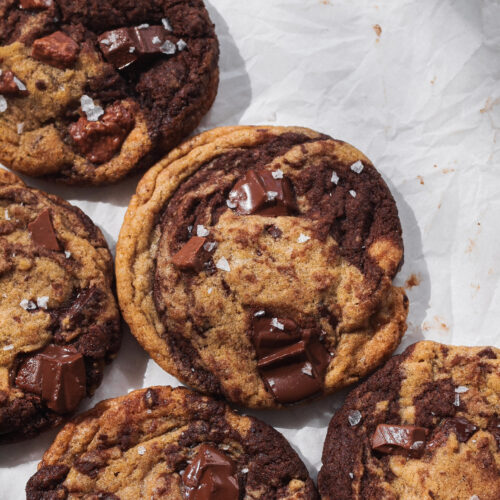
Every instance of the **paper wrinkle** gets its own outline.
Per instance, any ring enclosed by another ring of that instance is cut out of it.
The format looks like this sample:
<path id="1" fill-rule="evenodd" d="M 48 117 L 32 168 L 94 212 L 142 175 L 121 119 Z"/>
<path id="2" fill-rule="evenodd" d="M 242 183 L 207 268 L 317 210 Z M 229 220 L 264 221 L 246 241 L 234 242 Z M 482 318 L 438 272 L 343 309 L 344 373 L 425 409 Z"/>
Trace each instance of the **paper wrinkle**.
<path id="1" fill-rule="evenodd" d="M 221 50 L 219 95 L 198 131 L 222 125 L 247 124 L 299 125 L 313 128 L 353 144 L 370 158 L 386 180 L 396 200 L 404 229 L 405 263 L 395 283 L 403 287 L 413 274 L 419 284 L 406 289 L 410 301 L 409 328 L 398 351 L 418 340 L 427 339 L 456 344 L 500 346 L 498 331 L 500 320 L 500 200 L 500 138 L 500 4 L 493 0 L 428 0 L 424 1 L 362 0 L 288 0 L 237 2 L 230 0 L 208 0 L 208 7 L 220 40 Z M 348 391 L 284 411 L 251 412 L 282 431 L 303 459 L 314 478 L 321 465 L 321 453 L 328 422 Z M 80 207 L 101 227 L 113 252 L 125 211 L 140 175 L 103 189 L 66 187 L 23 177 L 25 182 L 61 196 Z M 119 357 L 107 368 L 103 384 L 83 408 L 89 408 L 102 399 L 122 395 L 134 389 L 157 384 L 179 384 L 150 359 L 136 341 L 127 333 Z M 54 435 L 53 431 L 25 443 L 0 447 L 0 499 L 24 498 L 24 487 Z M 376 23 L 382 28 L 378 37 L 373 27 Z"/>

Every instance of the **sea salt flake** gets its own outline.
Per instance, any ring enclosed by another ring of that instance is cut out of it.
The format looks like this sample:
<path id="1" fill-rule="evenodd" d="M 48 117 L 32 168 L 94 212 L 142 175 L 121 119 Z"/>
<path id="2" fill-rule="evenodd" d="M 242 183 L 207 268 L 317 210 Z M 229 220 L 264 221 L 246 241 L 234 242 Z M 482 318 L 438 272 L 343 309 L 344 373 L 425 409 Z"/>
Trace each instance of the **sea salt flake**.
<path id="1" fill-rule="evenodd" d="M 208 252 L 212 252 L 215 248 L 217 245 L 217 243 L 215 242 L 206 242 L 203 246 L 204 249 Z"/>
<path id="2" fill-rule="evenodd" d="M 175 54 L 176 50 L 176 45 L 167 39 L 160 47 L 160 51 L 165 54 L 170 55 Z"/>
<path id="3" fill-rule="evenodd" d="M 202 225 L 197 225 L 196 229 L 196 233 L 198 237 L 205 237 L 209 235 L 209 230 L 208 230 Z"/>
<path id="4" fill-rule="evenodd" d="M 230 266 L 226 258 L 225 257 L 221 257 L 216 264 L 216 267 L 221 270 L 228 272 L 230 271 Z"/>
<path id="5" fill-rule="evenodd" d="M 207 293 L 210 295 L 212 293 L 213 289 L 211 286 L 209 289 L 208 287 Z"/>
<path id="6" fill-rule="evenodd" d="M 33 310 L 37 308 L 36 304 L 33 301 L 25 299 L 22 299 L 19 305 L 24 309 L 27 310 Z"/>
<path id="7" fill-rule="evenodd" d="M 23 82 L 16 77 L 14 76 L 13 80 L 20 91 L 26 91 L 27 89 Z"/>
<path id="8" fill-rule="evenodd" d="M 155 36 L 152 38 L 152 42 L 153 44 L 157 44 L 161 43 L 161 39 L 157 36 Z"/>
<path id="9" fill-rule="evenodd" d="M 273 318 L 271 322 L 271 324 L 272 326 L 281 330 L 284 330 L 284 324 L 280 323 L 278 319 L 277 318 Z"/>
<path id="10" fill-rule="evenodd" d="M 65 254 L 66 259 L 69 259 L 71 256 L 71 252 L 67 251 L 64 252 Z"/>
<path id="11" fill-rule="evenodd" d="M 7 220 L 11 220 L 10 216 L 9 215 L 8 209 L 5 209 L 4 214 L 5 219 Z"/>
<path id="12" fill-rule="evenodd" d="M 480 497 L 477 495 L 472 495 L 469 500 L 480 500 Z"/>
<path id="13" fill-rule="evenodd" d="M 88 121 L 96 121 L 104 114 L 104 110 L 101 106 L 95 105 L 93 99 L 87 95 L 83 95 L 80 100 L 81 104 L 82 111 L 86 114 Z"/>
<path id="14" fill-rule="evenodd" d="M 4 96 L 0 95 L 0 113 L 2 113 L 6 111 L 8 107 L 7 101 L 6 100 Z"/>
<path id="15" fill-rule="evenodd" d="M 460 405 L 460 396 L 459 394 L 455 394 L 455 398 L 453 404 L 454 406 L 459 407 Z"/>
<path id="16" fill-rule="evenodd" d="M 274 191 L 267 191 L 266 194 L 267 198 L 269 201 L 273 201 L 278 195 L 278 192 Z"/>
<path id="17" fill-rule="evenodd" d="M 358 174 L 359 174 L 363 171 L 364 167 L 363 163 L 362 162 L 358 160 L 358 161 L 351 165 L 350 169 L 354 172 Z"/>
<path id="18" fill-rule="evenodd" d="M 335 184 L 339 184 L 338 183 L 340 179 L 336 172 L 334 171 L 332 171 L 331 182 Z"/>
<path id="19" fill-rule="evenodd" d="M 311 238 L 308 236 L 301 233 L 298 238 L 297 241 L 299 243 L 304 243 L 310 240 Z"/>
<path id="20" fill-rule="evenodd" d="M 136 28 L 140 29 L 144 29 L 149 28 L 150 25 L 146 23 L 140 25 Z"/>
<path id="21" fill-rule="evenodd" d="M 281 169 L 276 169 L 278 170 L 274 171 L 271 173 L 273 178 L 276 179 L 282 179 L 284 174 L 283 173 Z"/>
<path id="22" fill-rule="evenodd" d="M 168 31 L 172 31 L 173 29 L 170 23 L 167 18 L 162 18 L 162 23 L 164 27 L 164 29 Z"/>
<path id="23" fill-rule="evenodd" d="M 17 132 L 20 136 L 23 133 L 24 129 L 24 122 L 19 122 L 21 123 L 17 123 Z"/>
<path id="24" fill-rule="evenodd" d="M 14 349 L 14 345 L 12 344 L 8 344 L 10 345 L 7 345 L 3 347 L 3 351 L 9 351 Z"/>
<path id="25" fill-rule="evenodd" d="M 130 46 L 132 47 L 129 47 L 129 53 L 134 53 L 136 49 L 134 46 Z"/>
<path id="26" fill-rule="evenodd" d="M 187 48 L 187 43 L 182 39 L 180 39 L 176 44 L 179 51 L 182 51 Z"/>
<path id="27" fill-rule="evenodd" d="M 147 409 L 146 412 L 147 414 L 151 414 L 152 412 L 152 410 L 151 409 Z"/>
<path id="28" fill-rule="evenodd" d="M 352 480 L 354 478 L 354 474 L 351 472 L 349 472 L 349 476 Z"/>
<path id="29" fill-rule="evenodd" d="M 225 444 L 223 444 L 219 447 L 222 447 L 220 448 L 226 451 L 229 450 L 230 446 L 229 448 L 229 445 Z"/>
<path id="30" fill-rule="evenodd" d="M 237 207 L 237 204 L 230 201 L 231 200 L 226 200 L 226 204 L 229 208 L 233 209 Z"/>
<path id="31" fill-rule="evenodd" d="M 260 310 L 254 313 L 255 318 L 256 317 L 261 317 L 265 315 L 265 311 L 264 310 Z"/>
<path id="32" fill-rule="evenodd" d="M 313 377 L 313 375 L 312 366 L 310 362 L 306 362 L 304 366 L 302 367 L 301 372 L 311 377 Z"/>
<path id="33" fill-rule="evenodd" d="M 459 386 L 455 388 L 455 393 L 461 394 L 464 393 L 468 392 L 469 388 L 465 386 Z"/>
<path id="34" fill-rule="evenodd" d="M 410 448 L 413 450 L 418 450 L 422 448 L 424 444 L 424 442 L 422 441 L 416 441 L 414 442 L 413 442 Z"/>
<path id="35" fill-rule="evenodd" d="M 355 426 L 359 424 L 361 420 L 362 416 L 359 410 L 351 410 L 348 415 L 348 419 L 349 423 L 351 426 Z"/>
<path id="36" fill-rule="evenodd" d="M 242 468 L 241 471 L 243 474 L 247 474 L 249 471 L 250 470 L 246 467 L 244 468 Z"/>
<path id="37" fill-rule="evenodd" d="M 354 199 L 357 195 L 356 191 L 352 190 L 350 190 L 349 193 Z"/>
<path id="38" fill-rule="evenodd" d="M 37 306 L 40 308 L 47 309 L 48 305 L 49 297 L 47 296 L 42 296 L 37 298 Z"/>
<path id="39" fill-rule="evenodd" d="M 144 455 L 146 451 L 146 448 L 143 446 L 139 446 L 137 451 L 138 451 L 139 456 L 140 455 Z"/>

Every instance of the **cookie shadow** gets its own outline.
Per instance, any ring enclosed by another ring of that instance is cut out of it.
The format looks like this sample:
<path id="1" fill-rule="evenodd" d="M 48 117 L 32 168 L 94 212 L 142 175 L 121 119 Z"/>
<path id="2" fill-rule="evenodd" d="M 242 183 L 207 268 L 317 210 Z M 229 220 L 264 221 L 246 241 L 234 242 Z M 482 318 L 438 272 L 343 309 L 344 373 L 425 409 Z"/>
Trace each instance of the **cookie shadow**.
<path id="1" fill-rule="evenodd" d="M 237 125 L 244 113 L 251 103 L 252 95 L 250 80 L 243 57 L 241 55 L 227 23 L 211 1 L 205 1 L 205 5 L 214 24 L 220 47 L 220 58 L 219 63 L 220 79 L 217 97 L 211 109 L 205 116 L 196 130 L 195 134 L 218 126 Z"/>
<path id="2" fill-rule="evenodd" d="M 401 352 L 408 346 L 414 343 L 425 339 L 422 325 L 430 306 L 431 286 L 430 276 L 423 249 L 422 235 L 414 212 L 401 193 L 390 180 L 383 177 L 396 201 L 403 230 L 404 250 L 404 263 L 394 281 L 394 285 L 404 287 L 409 300 L 408 328 L 397 351 Z"/>

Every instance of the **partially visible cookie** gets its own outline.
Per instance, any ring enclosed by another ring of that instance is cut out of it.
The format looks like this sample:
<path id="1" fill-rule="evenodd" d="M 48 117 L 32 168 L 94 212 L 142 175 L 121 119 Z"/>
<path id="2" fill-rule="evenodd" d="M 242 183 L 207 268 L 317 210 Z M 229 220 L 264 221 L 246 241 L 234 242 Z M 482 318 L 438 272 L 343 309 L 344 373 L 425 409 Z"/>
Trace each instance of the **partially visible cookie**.
<path id="1" fill-rule="evenodd" d="M 350 394 L 341 410 L 337 412 L 330 423 L 323 452 L 323 466 L 318 479 L 321 498 L 327 500 L 417 499 L 422 500 L 497 500 L 500 496 L 500 350 L 492 347 L 456 347 L 425 341 L 410 346 L 403 354 L 395 357 Z"/>
<path id="2" fill-rule="evenodd" d="M 147 165 L 160 153 L 168 151 L 194 130 L 215 99 L 218 83 L 218 44 L 214 29 L 202 0 L 137 0 L 133 2 L 102 0 L 98 2 L 49 0 L 0 0 L 0 163 L 27 175 L 42 176 L 72 184 L 99 184 L 115 182 L 139 167 Z"/>
<path id="3" fill-rule="evenodd" d="M 43 430 L 62 423 L 66 415 L 74 411 L 82 399 L 92 394 L 101 381 L 105 362 L 110 361 L 117 352 L 120 342 L 119 314 L 112 289 L 113 278 L 112 258 L 102 233 L 82 211 L 57 197 L 28 187 L 13 174 L 0 169 L 0 443 L 34 436 Z"/>
<path id="4" fill-rule="evenodd" d="M 382 177 L 363 154 L 350 145 L 309 129 L 290 127 L 231 127 L 215 129 L 200 135 L 175 150 L 144 176 L 129 206 L 118 242 L 116 268 L 119 299 L 125 319 L 142 345 L 162 367 L 196 389 L 251 407 L 278 407 L 335 391 L 360 379 L 382 363 L 396 348 L 405 330 L 408 304 L 404 291 L 391 285 L 403 257 L 402 235 L 396 204 Z"/>
<path id="5" fill-rule="evenodd" d="M 127 500 L 167 498 L 171 499 L 202 500 L 277 499 L 312 500 L 317 498 L 317 493 L 304 465 L 282 435 L 266 424 L 254 418 L 237 414 L 224 404 L 182 388 L 154 387 L 132 392 L 126 396 L 101 402 L 92 410 L 77 417 L 64 427 L 44 456 L 36 474 L 29 481 L 26 488 L 28 500 L 44 498 L 101 498 Z"/>

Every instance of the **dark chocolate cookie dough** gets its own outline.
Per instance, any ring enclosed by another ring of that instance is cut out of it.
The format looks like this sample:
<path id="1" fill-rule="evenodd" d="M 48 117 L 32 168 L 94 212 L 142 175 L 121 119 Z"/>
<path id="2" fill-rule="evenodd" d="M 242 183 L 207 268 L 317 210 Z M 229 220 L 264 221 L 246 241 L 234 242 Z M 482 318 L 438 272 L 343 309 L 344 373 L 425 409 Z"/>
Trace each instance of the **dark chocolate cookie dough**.
<path id="1" fill-rule="evenodd" d="M 201 0 L 102 0 L 98 2 L 50 0 L 0 0 L 0 162 L 27 175 L 42 176 L 72 184 L 99 184 L 117 181 L 136 168 L 150 164 L 160 154 L 167 152 L 193 131 L 216 97 L 218 81 L 218 44 L 213 26 Z"/>
<path id="2" fill-rule="evenodd" d="M 102 234 L 82 211 L 59 198 L 28 187 L 14 175 L 4 170 L 0 171 L 0 443 L 34 436 L 43 430 L 60 424 L 66 415 L 74 411 L 82 399 L 92 394 L 101 381 L 105 362 L 110 361 L 118 350 L 120 342 L 119 314 L 112 290 L 112 259 Z"/>
<path id="3" fill-rule="evenodd" d="M 127 500 L 167 498 L 174 500 L 237 500 L 241 499 L 284 500 L 316 500 L 317 493 L 304 465 L 282 435 L 266 424 L 254 418 L 238 415 L 226 405 L 182 388 L 153 387 L 136 391 L 126 396 L 105 401 L 66 425 L 45 454 L 36 474 L 29 481 L 26 488 L 28 500 L 37 500 L 43 498 L 94 498 Z"/>
<path id="4" fill-rule="evenodd" d="M 120 305 L 131 330 L 151 356 L 165 369 L 192 387 L 252 407 L 280 406 L 330 392 L 357 381 L 381 364 L 395 349 L 406 328 L 407 300 L 402 290 L 391 285 L 403 257 L 401 229 L 395 202 L 379 173 L 362 153 L 345 143 L 305 128 L 237 127 L 211 130 L 182 145 L 150 170 L 141 181 L 130 204 L 118 242 L 116 270 Z"/>
<path id="5" fill-rule="evenodd" d="M 488 347 L 456 347 L 425 341 L 412 345 L 401 355 L 395 357 L 350 394 L 341 410 L 337 412 L 330 423 L 323 452 L 323 467 L 318 478 L 321 497 L 325 500 L 377 500 L 381 499 L 420 500 L 495 500 L 500 498 L 500 350 Z"/>

